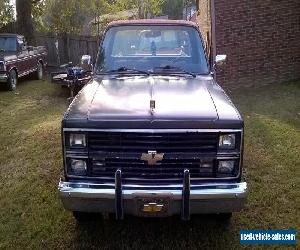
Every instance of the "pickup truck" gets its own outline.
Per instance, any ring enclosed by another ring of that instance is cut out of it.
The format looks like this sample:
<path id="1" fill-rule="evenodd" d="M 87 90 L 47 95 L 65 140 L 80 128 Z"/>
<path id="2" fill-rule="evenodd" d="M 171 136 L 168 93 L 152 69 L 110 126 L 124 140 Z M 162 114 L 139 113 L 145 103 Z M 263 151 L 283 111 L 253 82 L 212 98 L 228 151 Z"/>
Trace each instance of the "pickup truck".
<path id="1" fill-rule="evenodd" d="M 15 34 L 5 34 L 1 33 L 0 36 L 0 84 L 6 84 L 7 88 L 12 91 L 16 90 L 18 78 L 25 76 L 31 73 L 35 73 L 36 79 L 42 79 L 43 75 L 43 69 L 46 65 L 47 61 L 46 60 L 47 53 L 46 49 L 42 46 L 36 47 L 28 46 L 24 36 Z"/>
<path id="2" fill-rule="evenodd" d="M 63 205 L 68 210 L 73 211 L 73 215 L 79 222 L 90 217 L 91 213 L 115 214 L 116 219 L 123 219 L 125 214 L 146 217 L 162 217 L 180 214 L 183 220 L 189 220 L 191 214 L 216 214 L 221 219 L 229 220 L 233 212 L 240 211 L 245 205 L 247 194 L 247 184 L 242 177 L 244 122 L 239 112 L 225 92 L 216 82 L 213 69 L 208 62 L 199 28 L 194 23 L 186 21 L 156 20 L 115 21 L 108 25 L 99 49 L 92 80 L 79 92 L 64 115 L 62 122 L 62 141 L 64 165 L 64 174 L 59 183 L 58 188 Z M 216 68 L 225 63 L 226 55 L 218 55 L 215 60 Z"/>

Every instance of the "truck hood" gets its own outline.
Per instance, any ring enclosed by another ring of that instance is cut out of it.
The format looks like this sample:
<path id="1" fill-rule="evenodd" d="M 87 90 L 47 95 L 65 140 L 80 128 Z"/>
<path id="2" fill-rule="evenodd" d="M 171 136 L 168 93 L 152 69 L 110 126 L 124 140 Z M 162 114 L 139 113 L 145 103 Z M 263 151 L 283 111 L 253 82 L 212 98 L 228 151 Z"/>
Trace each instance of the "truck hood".
<path id="1" fill-rule="evenodd" d="M 90 106 L 88 117 L 89 120 L 118 119 L 147 119 L 151 120 L 162 119 L 168 120 L 169 119 L 199 119 L 212 121 L 218 118 L 216 110 L 212 99 L 205 85 L 199 84 L 196 80 L 177 77 L 151 77 L 144 77 L 132 78 L 132 77 L 104 80 L 100 82 Z M 155 108 L 151 109 L 150 104 L 151 100 L 155 101 Z"/>
<path id="2" fill-rule="evenodd" d="M 11 60 L 16 59 L 16 52 L 4 51 L 0 51 L 0 61 L 7 61 Z"/>
<path id="3" fill-rule="evenodd" d="M 72 122 L 86 121 L 84 126 L 106 126 L 113 127 L 121 124 L 127 128 L 131 126 L 138 126 L 144 128 L 164 127 L 165 125 L 169 127 L 177 126 L 189 126 L 193 123 L 202 124 L 212 124 L 219 120 L 219 114 L 210 90 L 208 86 L 212 84 L 212 79 L 208 77 L 199 77 L 195 78 L 191 77 L 175 76 L 121 76 L 123 77 L 95 79 L 92 83 L 88 84 L 74 100 L 65 116 L 65 121 Z M 155 108 L 151 109 L 150 101 L 155 101 Z"/>

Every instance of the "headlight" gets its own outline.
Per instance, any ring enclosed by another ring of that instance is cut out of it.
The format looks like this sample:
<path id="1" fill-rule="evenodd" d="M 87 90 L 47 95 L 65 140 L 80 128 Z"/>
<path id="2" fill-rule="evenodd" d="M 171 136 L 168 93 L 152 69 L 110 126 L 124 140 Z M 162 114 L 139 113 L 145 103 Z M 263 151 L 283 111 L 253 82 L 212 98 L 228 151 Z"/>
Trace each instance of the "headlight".
<path id="1" fill-rule="evenodd" d="M 86 147 L 86 138 L 85 134 L 70 134 L 69 141 L 69 143 L 70 147 Z"/>
<path id="2" fill-rule="evenodd" d="M 218 168 L 218 173 L 225 174 L 229 174 L 233 172 L 235 164 L 235 161 L 233 160 L 225 161 L 221 160 L 223 161 L 219 161 Z"/>
<path id="3" fill-rule="evenodd" d="M 79 175 L 86 175 L 87 171 L 87 165 L 85 160 L 79 159 L 70 159 L 69 172 L 70 174 Z"/>
<path id="4" fill-rule="evenodd" d="M 236 144 L 236 141 L 235 134 L 222 134 L 224 135 L 220 135 L 219 142 L 219 148 L 222 149 L 234 149 Z"/>

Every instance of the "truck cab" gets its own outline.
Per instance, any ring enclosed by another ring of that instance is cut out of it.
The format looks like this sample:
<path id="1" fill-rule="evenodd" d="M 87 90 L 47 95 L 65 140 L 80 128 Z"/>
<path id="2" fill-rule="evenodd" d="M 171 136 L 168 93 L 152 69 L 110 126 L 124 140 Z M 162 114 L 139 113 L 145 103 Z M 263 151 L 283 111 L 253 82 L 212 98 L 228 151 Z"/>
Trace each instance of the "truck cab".
<path id="1" fill-rule="evenodd" d="M 194 23 L 185 21 L 153 20 L 116 21 L 109 24 L 100 45 L 93 78 L 77 95 L 64 115 L 62 122 L 62 141 L 64 165 L 64 174 L 59 183 L 58 190 L 64 207 L 73 212 L 76 219 L 81 220 L 91 213 L 114 213 L 117 219 L 121 219 L 127 214 L 144 217 L 164 217 L 179 214 L 183 220 L 189 220 L 191 214 L 217 214 L 223 218 L 230 218 L 232 213 L 242 210 L 247 196 L 247 183 L 242 179 L 244 122 L 237 109 L 221 87 L 217 84 L 207 59 L 199 29 Z M 225 58 L 219 56 L 216 63 L 222 63 Z"/>

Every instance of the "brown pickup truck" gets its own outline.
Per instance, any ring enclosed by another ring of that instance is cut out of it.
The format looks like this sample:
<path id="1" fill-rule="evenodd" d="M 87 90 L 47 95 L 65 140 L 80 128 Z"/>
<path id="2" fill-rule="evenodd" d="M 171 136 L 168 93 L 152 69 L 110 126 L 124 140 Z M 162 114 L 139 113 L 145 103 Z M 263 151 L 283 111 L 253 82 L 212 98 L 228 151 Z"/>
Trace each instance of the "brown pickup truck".
<path id="1" fill-rule="evenodd" d="M 16 90 L 17 82 L 18 78 L 22 77 L 31 73 L 35 73 L 37 79 L 42 79 L 43 75 L 43 69 L 46 64 L 46 58 L 47 52 L 45 47 L 41 46 L 37 47 L 27 46 L 27 43 L 25 39 L 22 35 L 12 34 L 5 34 L 1 33 L 0 36 L 0 84 L 2 83 L 6 84 L 8 89 L 12 91 Z"/>

